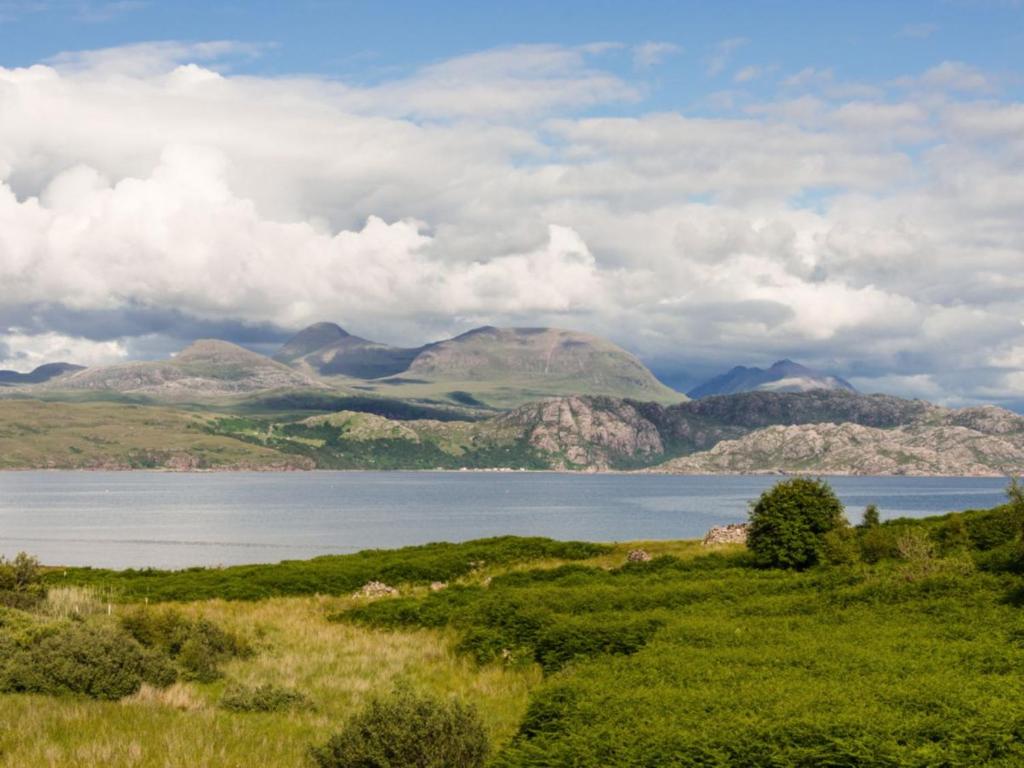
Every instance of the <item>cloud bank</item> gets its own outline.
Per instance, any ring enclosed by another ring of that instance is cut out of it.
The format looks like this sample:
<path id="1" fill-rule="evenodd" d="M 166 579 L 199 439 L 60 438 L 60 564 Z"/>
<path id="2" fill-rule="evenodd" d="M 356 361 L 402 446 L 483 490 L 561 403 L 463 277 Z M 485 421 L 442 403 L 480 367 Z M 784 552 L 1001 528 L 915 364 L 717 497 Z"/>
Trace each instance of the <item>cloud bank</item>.
<path id="1" fill-rule="evenodd" d="M 858 386 L 955 402 L 1023 400 L 1024 296 L 1024 105 L 1001 94 L 998 77 L 952 61 L 885 83 L 841 83 L 830 71 L 776 72 L 769 66 L 731 63 L 742 41 L 726 40 L 704 61 L 691 63 L 740 87 L 757 79 L 759 94 L 736 91 L 714 111 L 644 112 L 645 73 L 678 47 L 651 42 L 633 51 L 636 78 L 630 81 L 601 66 L 610 46 L 518 46 L 465 55 L 371 86 L 314 78 L 264 78 L 229 74 L 218 57 L 257 55 L 256 47 L 233 43 L 157 44 L 65 55 L 29 68 L 0 70 L 0 286 L 0 365 L 23 369 L 58 356 L 89 364 L 169 351 L 191 332 L 216 331 L 259 347 L 309 322 L 330 318 L 363 335 L 412 345 L 484 323 L 558 324 L 608 335 L 684 381 L 736 363 L 762 363 L 788 355 L 854 378 Z M 776 96 L 763 97 L 770 77 Z"/>

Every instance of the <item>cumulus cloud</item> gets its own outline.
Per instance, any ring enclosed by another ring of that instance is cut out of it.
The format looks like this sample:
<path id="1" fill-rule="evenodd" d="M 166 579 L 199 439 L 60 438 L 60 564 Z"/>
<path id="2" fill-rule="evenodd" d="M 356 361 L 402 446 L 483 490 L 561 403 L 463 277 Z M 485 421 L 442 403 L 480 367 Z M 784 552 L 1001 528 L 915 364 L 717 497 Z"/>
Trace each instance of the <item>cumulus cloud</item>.
<path id="1" fill-rule="evenodd" d="M 29 335 L 18 333 L 12 333 L 0 336 L 0 368 L 22 372 L 28 372 L 45 363 L 59 361 L 67 361 L 89 366 L 109 364 L 122 361 L 127 357 L 127 350 L 120 341 L 99 342 L 48 332 L 40 334 Z M 16 354 L 10 351 L 17 350 Z"/>
<path id="2" fill-rule="evenodd" d="M 463 55 L 372 86 L 312 78 L 266 78 L 231 74 L 230 59 L 258 52 L 235 43 L 159 44 L 64 56 L 29 68 L 0 69 L 0 336 L 4 358 L 24 368 L 49 356 L 94 362 L 165 353 L 194 336 L 221 336 L 266 349 L 303 324 L 330 318 L 361 334 L 398 343 L 420 343 L 481 324 L 556 324 L 605 334 L 650 359 L 697 372 L 788 356 L 856 376 L 865 386 L 965 402 L 988 396 L 1012 401 L 1024 338 L 1021 229 L 1024 106 L 1000 94 L 987 74 L 962 65 L 940 65 L 893 83 L 843 83 L 830 70 L 811 69 L 785 77 L 778 94 L 740 112 L 615 114 L 619 106 L 644 98 L 642 74 L 631 82 L 601 66 L 615 46 L 517 46 Z M 722 73 L 740 42 L 730 41 L 707 64 Z M 670 50 L 637 47 L 638 73 Z"/>

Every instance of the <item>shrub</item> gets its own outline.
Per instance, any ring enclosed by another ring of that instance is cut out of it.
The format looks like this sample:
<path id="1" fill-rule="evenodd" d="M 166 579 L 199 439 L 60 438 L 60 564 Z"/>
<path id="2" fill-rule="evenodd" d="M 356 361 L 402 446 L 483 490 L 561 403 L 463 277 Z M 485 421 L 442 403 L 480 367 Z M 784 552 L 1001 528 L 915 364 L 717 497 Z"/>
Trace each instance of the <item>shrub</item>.
<path id="1" fill-rule="evenodd" d="M 0 673 L 0 690 L 52 694 L 79 694 L 99 699 L 115 700 L 136 693 L 144 681 L 164 686 L 173 681 L 173 672 L 162 657 L 149 653 L 125 633 L 109 626 L 94 626 L 79 623 L 66 625 L 59 631 L 46 636 L 29 648 L 3 654 L 5 662 Z"/>
<path id="2" fill-rule="evenodd" d="M 137 610 L 122 617 L 121 625 L 131 636 L 145 647 L 159 650 L 178 662 L 186 678 L 202 682 L 210 682 L 220 677 L 220 665 L 232 657 L 247 655 L 251 650 L 241 639 L 205 619 L 191 620 L 175 609 L 152 610 L 147 608 Z"/>
<path id="3" fill-rule="evenodd" d="M 751 511 L 747 545 L 760 564 L 773 567 L 804 568 L 820 562 L 823 555 L 823 537 L 830 531 L 846 524 L 842 504 L 829 485 L 825 481 L 806 478 L 793 478 L 779 483 L 763 493 Z"/>
<path id="4" fill-rule="evenodd" d="M 26 610 L 33 609 L 45 599 L 46 594 L 40 583 L 39 561 L 35 558 L 21 551 L 14 559 L 9 561 L 0 555 L 0 606 Z"/>
<path id="5" fill-rule="evenodd" d="M 308 703 L 308 699 L 300 692 L 271 684 L 265 684 L 254 687 L 239 685 L 228 686 L 219 703 L 220 708 L 236 712 L 278 712 L 300 706 Z"/>
<path id="6" fill-rule="evenodd" d="M 601 654 L 629 655 L 639 651 L 664 623 L 655 619 L 619 619 L 599 615 L 581 620 L 563 620 L 548 627 L 540 633 L 535 645 L 535 657 L 546 672 L 556 671 L 574 659 L 586 658 Z"/>
<path id="7" fill-rule="evenodd" d="M 850 526 L 840 526 L 824 534 L 822 538 L 822 554 L 824 561 L 832 565 L 850 565 L 860 560 L 860 547 L 856 532 Z"/>
<path id="8" fill-rule="evenodd" d="M 896 529 L 887 526 L 881 527 L 863 529 L 859 542 L 861 559 L 868 563 L 875 563 L 881 560 L 896 557 L 898 553 L 896 546 Z"/>
<path id="9" fill-rule="evenodd" d="M 453 699 L 446 702 L 430 697 L 418 695 L 407 689 L 398 689 L 386 698 L 376 698 L 339 733 L 332 737 L 326 744 L 311 751 L 314 762 L 320 768 L 479 768 L 484 765 L 488 750 L 486 733 L 475 708 Z"/>

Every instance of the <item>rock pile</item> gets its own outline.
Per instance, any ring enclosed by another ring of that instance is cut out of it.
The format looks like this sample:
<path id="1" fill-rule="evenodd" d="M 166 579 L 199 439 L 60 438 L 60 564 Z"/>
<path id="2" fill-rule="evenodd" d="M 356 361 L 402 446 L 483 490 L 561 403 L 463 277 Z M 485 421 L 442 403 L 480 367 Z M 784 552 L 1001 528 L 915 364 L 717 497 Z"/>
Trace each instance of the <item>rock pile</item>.
<path id="1" fill-rule="evenodd" d="M 397 595 L 398 590 L 379 581 L 370 581 L 354 594 L 355 597 L 373 598 Z"/>
<path id="2" fill-rule="evenodd" d="M 713 527 L 709 530 L 703 540 L 703 544 L 707 546 L 719 544 L 745 544 L 748 536 L 748 524 L 744 523 Z"/>
<path id="3" fill-rule="evenodd" d="M 633 549 L 627 555 L 627 562 L 647 562 L 652 559 L 651 555 L 644 549 Z"/>
<path id="4" fill-rule="evenodd" d="M 432 592 L 436 592 L 444 590 L 448 586 L 446 582 L 439 581 L 435 581 L 430 584 L 430 589 Z"/>

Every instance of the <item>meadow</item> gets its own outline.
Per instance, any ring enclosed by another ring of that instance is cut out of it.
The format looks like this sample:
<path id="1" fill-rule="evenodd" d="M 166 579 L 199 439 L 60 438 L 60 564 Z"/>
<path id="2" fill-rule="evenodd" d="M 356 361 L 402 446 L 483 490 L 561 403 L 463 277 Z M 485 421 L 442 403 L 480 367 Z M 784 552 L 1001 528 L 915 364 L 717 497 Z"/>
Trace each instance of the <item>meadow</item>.
<path id="1" fill-rule="evenodd" d="M 851 531 L 848 552 L 804 570 L 761 568 L 743 546 L 702 547 L 697 541 L 601 545 L 508 537 L 461 544 L 441 544 L 265 566 L 177 571 L 50 570 L 32 598 L 0 613 L 0 660 L 33 622 L 35 637 L 57 636 L 69 626 L 115 626 L 166 654 L 175 682 L 143 683 L 131 694 L 111 701 L 76 693 L 0 693 L 0 766 L 313 765 L 310 750 L 337 732 L 373 697 L 399 685 L 442 698 L 455 697 L 476 707 L 490 743 L 489 765 L 515 768 L 530 766 L 1017 766 L 1024 763 L 1024 629 L 1019 507 L 1007 507 L 868 526 Z M 213 667 L 199 667 L 159 638 L 167 610 L 185 635 L 230 639 Z M 398 594 L 374 598 L 352 595 L 369 581 L 387 582 Z M 627 562 L 627 552 L 640 547 L 652 557 L 648 562 Z"/>

